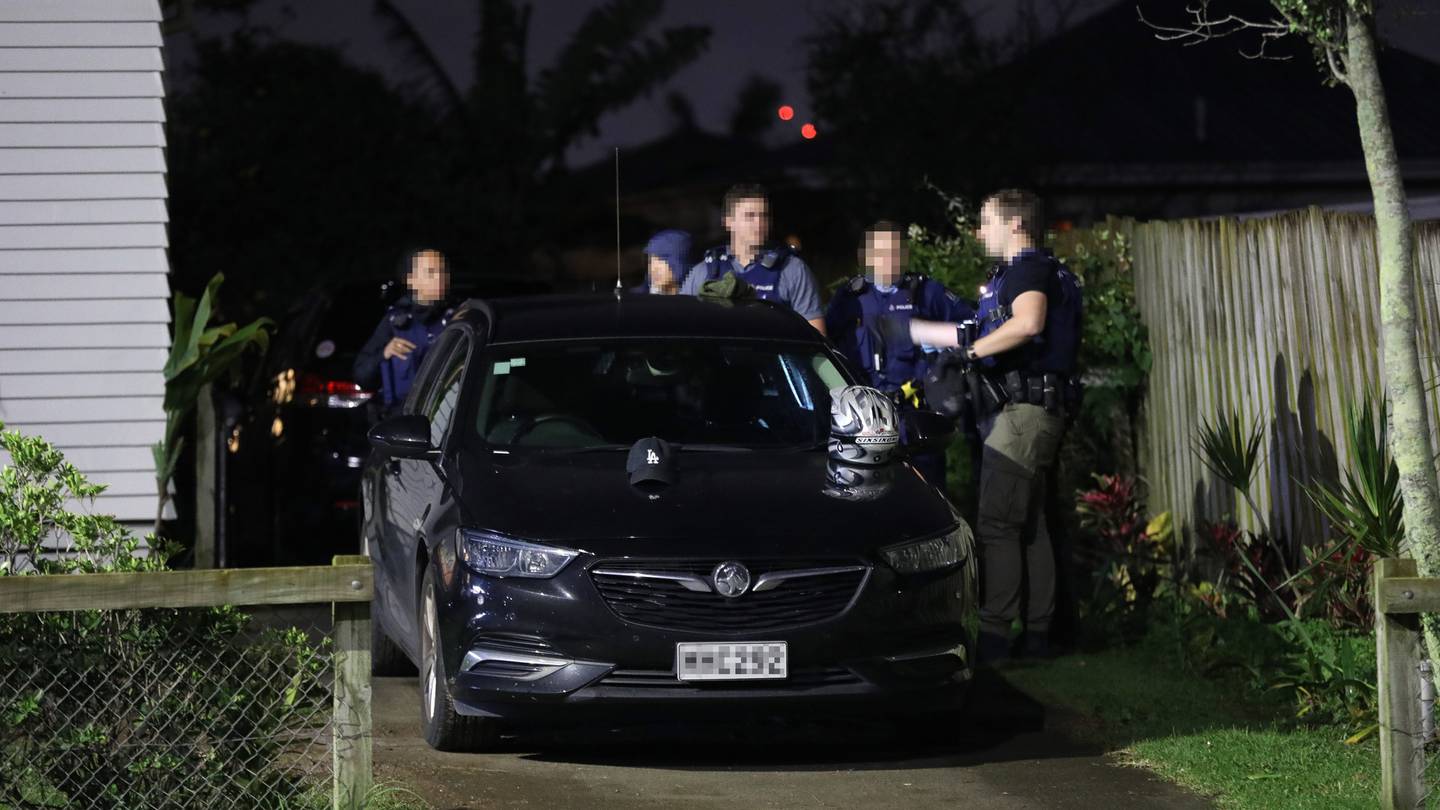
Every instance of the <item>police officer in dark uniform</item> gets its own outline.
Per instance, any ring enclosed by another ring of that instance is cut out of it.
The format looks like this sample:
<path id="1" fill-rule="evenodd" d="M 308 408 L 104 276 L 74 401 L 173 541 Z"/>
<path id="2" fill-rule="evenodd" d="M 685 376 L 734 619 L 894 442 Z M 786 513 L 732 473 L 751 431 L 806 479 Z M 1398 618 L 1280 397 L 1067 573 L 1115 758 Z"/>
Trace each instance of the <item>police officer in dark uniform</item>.
<path id="1" fill-rule="evenodd" d="M 444 327 L 451 312 L 446 303 L 449 287 L 449 273 L 446 259 L 440 251 L 430 248 L 407 250 L 402 256 L 399 271 L 400 280 L 408 291 L 389 308 L 354 362 L 353 371 L 357 383 L 368 388 L 379 388 L 382 411 L 387 414 L 399 408 L 413 384 L 420 365 L 430 345 Z"/>
<path id="2" fill-rule="evenodd" d="M 1005 190 L 988 197 L 982 207 L 976 236 L 999 262 L 980 297 L 976 330 L 953 324 L 912 320 L 907 333 L 914 342 L 954 347 L 978 378 L 974 407 L 984 443 L 976 530 L 983 564 L 980 654 L 983 661 L 1008 657 L 1010 625 L 1017 616 L 1024 619 L 1027 656 L 1049 654 L 1049 627 L 1055 611 L 1055 561 L 1045 517 L 1047 479 L 1057 460 L 1068 411 L 1078 405 L 1076 363 L 1081 333 L 1082 306 L 1080 286 L 1075 276 L 1043 247 L 1043 212 L 1037 196 L 1023 190 Z M 1021 617 L 1021 594 L 1027 597 Z"/>
<path id="3" fill-rule="evenodd" d="M 825 317 L 827 333 L 846 357 L 869 377 L 869 385 L 891 396 L 901 408 L 917 406 L 919 382 L 924 373 L 926 353 L 907 338 L 887 341 L 882 334 L 882 319 L 893 318 L 908 326 L 912 317 L 942 321 L 958 322 L 972 319 L 975 307 L 925 275 L 906 273 L 907 252 L 904 232 L 898 224 L 883 219 L 867 229 L 859 260 L 868 273 L 853 279 L 833 295 Z M 933 484 L 944 487 L 945 460 L 943 452 L 915 453 L 911 460 Z"/>
<path id="4" fill-rule="evenodd" d="M 680 289 L 681 294 L 699 295 L 705 282 L 720 280 L 728 273 L 746 282 L 758 299 L 783 303 L 801 315 L 823 334 L 825 325 L 818 288 L 810 269 L 794 250 L 787 245 L 767 246 L 770 223 L 768 192 L 760 185 L 739 184 L 728 190 L 723 200 L 723 223 L 730 237 L 730 244 L 708 250 L 701 261 L 687 275 Z"/>

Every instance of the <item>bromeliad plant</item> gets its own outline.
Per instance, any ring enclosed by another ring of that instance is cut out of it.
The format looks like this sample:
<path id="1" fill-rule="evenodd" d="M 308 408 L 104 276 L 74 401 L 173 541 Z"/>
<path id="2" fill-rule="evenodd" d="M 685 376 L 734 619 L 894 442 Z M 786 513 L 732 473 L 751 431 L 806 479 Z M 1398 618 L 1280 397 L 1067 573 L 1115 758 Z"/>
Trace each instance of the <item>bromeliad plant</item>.
<path id="1" fill-rule="evenodd" d="M 174 294 L 174 339 L 164 370 L 166 424 L 163 440 L 152 447 L 155 464 L 159 499 L 154 530 L 159 535 L 166 506 L 170 499 L 169 489 L 184 446 L 182 434 L 186 421 L 193 412 L 204 387 L 222 377 L 236 375 L 244 352 L 253 348 L 263 353 L 269 348 L 269 331 L 275 324 L 268 318 L 260 318 L 241 328 L 234 323 L 210 326 L 215 301 L 225 276 L 217 273 L 210 281 L 198 301 L 179 291 Z"/>

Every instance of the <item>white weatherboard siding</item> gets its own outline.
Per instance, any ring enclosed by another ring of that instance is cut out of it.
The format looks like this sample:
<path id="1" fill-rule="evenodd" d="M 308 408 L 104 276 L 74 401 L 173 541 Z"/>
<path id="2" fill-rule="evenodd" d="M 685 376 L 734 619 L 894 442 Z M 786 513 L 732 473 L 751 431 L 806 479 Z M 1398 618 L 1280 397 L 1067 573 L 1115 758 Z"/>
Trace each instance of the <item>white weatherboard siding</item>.
<path id="1" fill-rule="evenodd" d="M 169 342 L 167 205 L 160 13 L 158 0 L 0 0 L 0 423 L 57 444 L 92 480 L 111 486 L 95 507 L 138 525 L 153 521 L 156 503 L 151 445 L 161 438 L 164 423 L 162 370 Z"/>

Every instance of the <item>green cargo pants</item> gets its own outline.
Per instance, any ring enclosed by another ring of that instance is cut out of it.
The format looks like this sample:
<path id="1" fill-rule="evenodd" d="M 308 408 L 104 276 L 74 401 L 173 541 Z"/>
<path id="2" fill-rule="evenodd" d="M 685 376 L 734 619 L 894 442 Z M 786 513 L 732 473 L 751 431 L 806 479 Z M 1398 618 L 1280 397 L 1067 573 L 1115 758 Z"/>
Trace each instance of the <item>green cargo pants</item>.
<path id="1" fill-rule="evenodd" d="M 1063 419 L 1036 405 L 1007 403 L 984 432 L 985 437 L 981 467 L 977 531 L 982 567 L 981 630 L 1007 637 L 1012 621 L 1019 616 L 1023 597 L 1027 632 L 1047 634 L 1055 609 L 1055 565 L 1044 513 L 1047 472 L 1056 462 L 1064 427 Z"/>

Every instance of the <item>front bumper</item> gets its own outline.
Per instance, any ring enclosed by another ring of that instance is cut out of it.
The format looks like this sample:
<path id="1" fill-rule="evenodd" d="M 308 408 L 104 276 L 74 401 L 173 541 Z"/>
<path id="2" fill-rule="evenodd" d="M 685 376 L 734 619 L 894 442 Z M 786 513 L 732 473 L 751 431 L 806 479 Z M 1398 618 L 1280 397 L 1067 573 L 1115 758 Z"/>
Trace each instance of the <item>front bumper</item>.
<path id="1" fill-rule="evenodd" d="M 883 566 L 873 565 L 852 601 L 839 614 L 822 621 L 752 633 L 670 629 L 637 624 L 623 619 L 605 603 L 588 573 L 595 560 L 578 559 L 557 577 L 548 580 L 498 579 L 475 575 L 457 563 L 438 608 L 451 693 L 461 714 L 515 718 L 564 714 L 582 707 L 700 705 L 837 703 L 936 708 L 959 705 L 972 674 L 978 619 L 973 569 L 967 565 L 942 573 L 902 578 Z M 783 680 L 683 682 L 674 677 L 675 644 L 698 641 L 786 641 L 790 676 Z"/>

